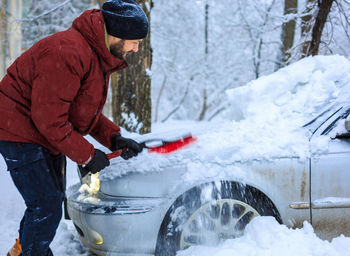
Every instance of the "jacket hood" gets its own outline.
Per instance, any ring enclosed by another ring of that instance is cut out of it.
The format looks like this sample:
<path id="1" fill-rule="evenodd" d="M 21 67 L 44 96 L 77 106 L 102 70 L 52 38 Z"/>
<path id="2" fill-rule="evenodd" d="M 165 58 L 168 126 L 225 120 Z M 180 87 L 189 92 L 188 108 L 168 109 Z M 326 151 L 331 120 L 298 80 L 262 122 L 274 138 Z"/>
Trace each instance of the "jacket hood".
<path id="1" fill-rule="evenodd" d="M 98 9 L 92 9 L 84 12 L 77 18 L 73 22 L 72 27 L 82 34 L 85 39 L 97 54 L 101 62 L 102 68 L 105 72 L 119 70 L 123 68 L 128 67 L 126 61 L 117 58 L 112 55 L 106 45 L 105 36 L 104 17 L 103 19 L 102 11 Z"/>

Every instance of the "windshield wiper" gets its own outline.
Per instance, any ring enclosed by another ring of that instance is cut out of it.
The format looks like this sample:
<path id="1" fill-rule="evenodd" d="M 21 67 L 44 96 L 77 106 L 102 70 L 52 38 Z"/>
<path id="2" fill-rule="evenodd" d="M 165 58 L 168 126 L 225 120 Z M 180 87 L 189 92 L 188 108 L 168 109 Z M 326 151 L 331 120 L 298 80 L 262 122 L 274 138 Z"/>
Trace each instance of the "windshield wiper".
<path id="1" fill-rule="evenodd" d="M 344 108 L 342 107 L 341 107 L 338 109 L 331 115 L 318 125 L 317 127 L 312 133 L 310 137 L 311 138 L 318 130 L 318 129 L 330 119 L 342 109 Z M 323 133 L 322 134 L 323 136 Z"/>
<path id="2" fill-rule="evenodd" d="M 331 107 L 327 109 L 323 112 L 317 116 L 312 120 L 306 124 L 301 127 L 306 127 L 310 125 L 315 122 L 318 118 L 322 116 L 326 113 L 330 111 L 333 107 L 332 105 Z"/>
<path id="3" fill-rule="evenodd" d="M 327 135 L 334 127 L 337 122 L 341 119 L 345 119 L 350 113 L 350 108 L 348 108 L 345 112 L 340 115 L 334 120 L 333 121 L 333 122 L 329 124 L 326 128 L 321 134 L 322 135 Z"/>

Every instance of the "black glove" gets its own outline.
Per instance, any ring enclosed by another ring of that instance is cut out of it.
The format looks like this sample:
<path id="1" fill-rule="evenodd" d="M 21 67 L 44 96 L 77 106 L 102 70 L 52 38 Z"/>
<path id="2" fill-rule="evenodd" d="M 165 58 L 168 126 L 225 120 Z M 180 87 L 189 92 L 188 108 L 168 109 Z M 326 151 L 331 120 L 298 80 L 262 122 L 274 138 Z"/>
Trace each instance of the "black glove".
<path id="1" fill-rule="evenodd" d="M 131 139 L 126 138 L 122 137 L 119 133 L 111 136 L 111 150 L 113 151 L 122 150 L 122 152 L 121 157 L 126 160 L 130 158 L 138 155 L 143 149 L 142 145 Z"/>
<path id="2" fill-rule="evenodd" d="M 86 164 L 84 168 L 91 172 L 93 174 L 94 174 L 100 171 L 106 167 L 110 165 L 110 161 L 107 158 L 106 154 L 100 150 L 96 149 L 95 150 L 94 156 L 88 164 Z"/>

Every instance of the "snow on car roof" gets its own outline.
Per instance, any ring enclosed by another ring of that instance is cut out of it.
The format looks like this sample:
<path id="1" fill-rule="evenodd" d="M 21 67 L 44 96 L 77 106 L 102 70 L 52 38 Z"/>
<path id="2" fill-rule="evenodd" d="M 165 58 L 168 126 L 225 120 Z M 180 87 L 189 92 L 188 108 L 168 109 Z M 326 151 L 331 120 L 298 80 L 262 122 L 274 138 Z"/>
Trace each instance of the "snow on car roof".
<path id="1" fill-rule="evenodd" d="M 242 114 L 242 118 L 250 118 L 257 116 L 269 119 L 276 120 L 290 119 L 292 117 L 297 120 L 291 120 L 297 127 L 309 121 L 336 101 L 340 103 L 349 102 L 350 75 L 349 77 L 350 63 L 345 57 L 334 55 L 336 56 L 316 56 L 303 59 L 272 74 L 250 82 L 245 86 L 240 87 L 226 91 L 235 109 Z"/>
<path id="2" fill-rule="evenodd" d="M 166 138 L 187 133 L 191 133 L 199 138 L 197 143 L 178 152 L 167 155 L 160 155 L 144 153 L 133 159 L 126 161 L 119 159 L 113 160 L 111 167 L 101 173 L 101 179 L 107 179 L 130 172 L 140 172 L 159 171 L 164 167 L 176 164 L 185 164 L 190 165 L 212 163 L 225 164 L 252 160 L 266 160 L 276 157 L 296 157 L 304 159 L 310 155 L 308 138 L 311 131 L 301 127 L 334 104 L 343 105 L 350 103 L 350 63 L 345 57 L 334 55 L 336 56 L 318 56 L 305 58 L 274 73 L 250 82 L 244 86 L 232 89 L 227 91 L 230 107 L 221 117 L 210 122 L 176 121 L 152 125 L 153 133 L 136 138 L 140 141 L 151 136 Z M 327 151 L 328 136 L 319 136 L 314 144 Z"/>

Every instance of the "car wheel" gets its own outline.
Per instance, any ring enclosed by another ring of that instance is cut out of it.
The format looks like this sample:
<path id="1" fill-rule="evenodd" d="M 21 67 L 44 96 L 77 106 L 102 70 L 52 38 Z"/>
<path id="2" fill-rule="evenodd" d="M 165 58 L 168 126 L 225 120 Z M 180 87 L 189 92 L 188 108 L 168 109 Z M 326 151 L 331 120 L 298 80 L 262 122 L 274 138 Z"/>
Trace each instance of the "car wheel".
<path id="1" fill-rule="evenodd" d="M 176 251 L 185 249 L 193 245 L 216 245 L 224 240 L 238 237 L 242 235 L 247 224 L 256 216 L 274 216 L 277 221 L 281 223 L 281 218 L 276 208 L 270 199 L 254 187 L 235 182 L 222 181 L 205 184 L 191 189 L 176 199 L 174 203 L 170 208 L 164 218 L 158 236 L 155 255 L 169 256 L 176 255 Z"/>

